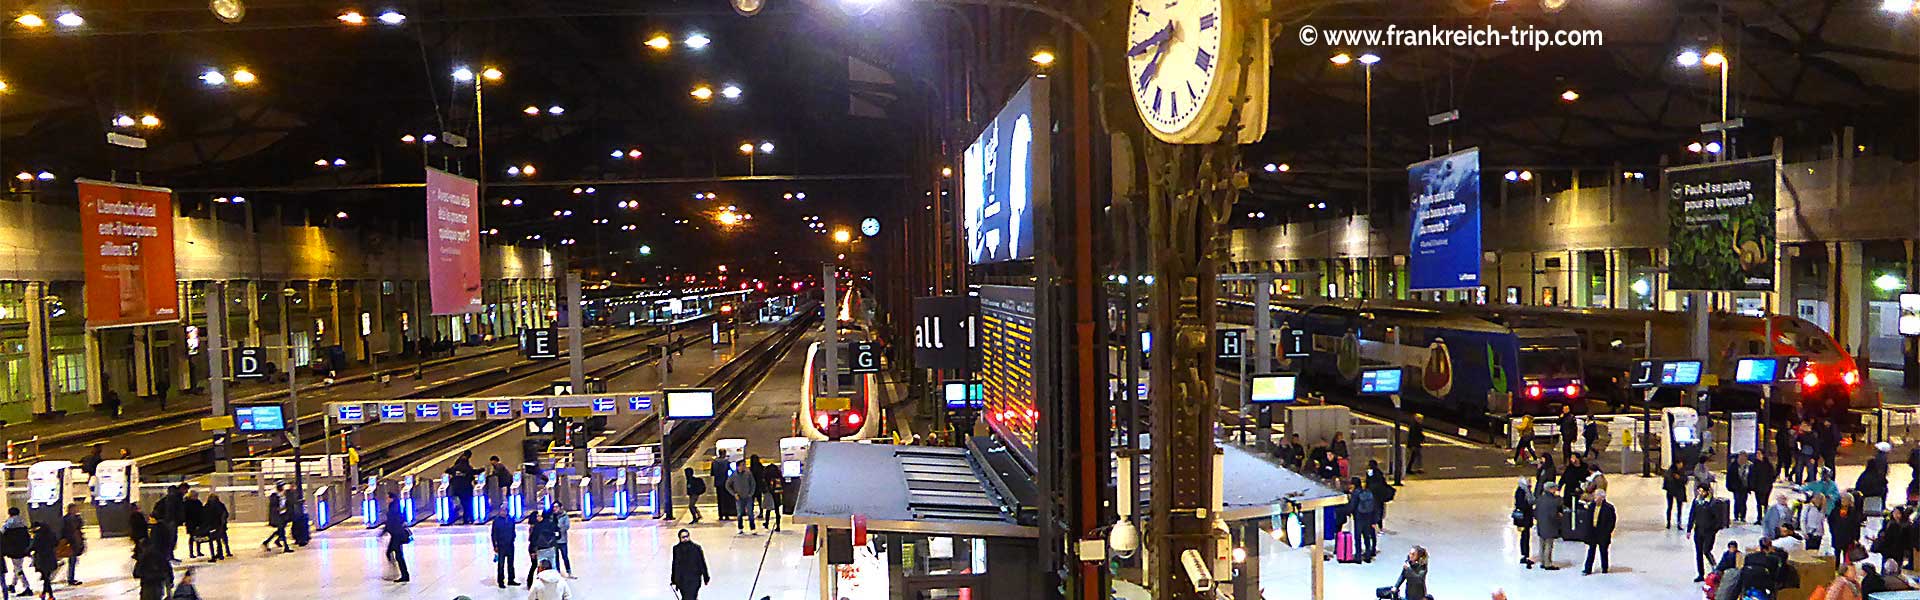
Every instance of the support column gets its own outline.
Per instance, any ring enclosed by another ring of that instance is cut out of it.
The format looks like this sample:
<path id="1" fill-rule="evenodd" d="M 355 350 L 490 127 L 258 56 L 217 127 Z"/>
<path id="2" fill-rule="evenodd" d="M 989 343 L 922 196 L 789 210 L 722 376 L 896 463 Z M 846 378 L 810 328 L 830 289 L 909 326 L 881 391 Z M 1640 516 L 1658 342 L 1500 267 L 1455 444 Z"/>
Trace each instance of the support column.
<path id="1" fill-rule="evenodd" d="M 1272 337 L 1271 310 L 1265 309 L 1271 305 L 1271 292 L 1274 282 L 1272 274 L 1260 274 L 1254 280 L 1254 347 L 1252 372 L 1256 374 L 1267 372 L 1272 364 Z M 1261 404 L 1255 411 L 1257 415 L 1256 423 L 1258 427 L 1257 448 L 1264 455 L 1271 450 L 1272 424 L 1271 405 Z"/>
<path id="2" fill-rule="evenodd" d="M 1830 261 L 1834 262 L 1839 294 L 1836 298 L 1834 306 L 1834 322 L 1838 341 L 1857 358 L 1864 358 L 1867 354 L 1865 330 L 1866 297 L 1864 287 L 1866 285 L 1861 242 L 1834 242 L 1829 245 L 1838 249 L 1837 257 L 1830 254 Z"/>
<path id="3" fill-rule="evenodd" d="M 93 331 L 84 331 L 82 336 L 84 356 L 84 367 L 88 376 L 87 397 L 88 405 L 96 407 L 104 403 L 104 396 L 108 387 L 112 383 L 105 375 L 98 333 Z"/>
<path id="4" fill-rule="evenodd" d="M 34 281 L 26 284 L 24 300 L 28 323 L 28 329 L 26 341 L 29 367 L 29 393 L 32 398 L 31 410 L 34 415 L 39 416 L 52 410 L 53 403 L 51 393 L 53 386 L 49 378 L 51 357 L 48 351 L 50 342 L 48 324 L 46 282 Z"/>
<path id="5" fill-rule="evenodd" d="M 261 330 L 260 301 L 260 286 L 258 280 L 249 280 L 245 283 L 244 290 L 245 297 L 242 304 L 247 307 L 248 319 L 246 345 L 253 347 L 265 346 Z M 251 218 L 252 212 L 251 204 L 248 204 L 248 216 Z M 284 314 L 280 318 L 285 319 Z"/>
<path id="6" fill-rule="evenodd" d="M 1608 308 L 1630 308 L 1632 299 L 1631 292 L 1632 275 L 1627 263 L 1628 253 L 1626 249 L 1613 248 L 1605 251 L 1606 263 L 1608 298 Z"/>
<path id="7" fill-rule="evenodd" d="M 1567 295 L 1565 299 L 1565 305 L 1571 307 L 1586 307 L 1591 304 L 1589 297 L 1591 279 L 1587 276 L 1588 265 L 1587 256 L 1584 251 L 1576 250 L 1567 250 L 1568 273 L 1567 282 Z"/>

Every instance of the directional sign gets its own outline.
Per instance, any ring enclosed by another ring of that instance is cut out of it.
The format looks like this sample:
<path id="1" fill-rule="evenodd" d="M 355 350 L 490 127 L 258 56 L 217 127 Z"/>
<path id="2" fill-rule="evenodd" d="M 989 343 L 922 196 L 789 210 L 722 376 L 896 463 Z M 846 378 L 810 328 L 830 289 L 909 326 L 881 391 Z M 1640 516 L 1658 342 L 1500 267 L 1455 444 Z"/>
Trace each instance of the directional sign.
<path id="1" fill-rule="evenodd" d="M 454 420 L 473 420 L 477 418 L 478 408 L 476 401 L 453 401 L 448 403 L 448 413 L 450 418 Z"/>
<path id="2" fill-rule="evenodd" d="M 1283 357 L 1290 358 L 1306 358 L 1311 356 L 1311 336 L 1307 331 L 1291 328 L 1282 328 L 1280 332 L 1280 346 Z"/>
<path id="3" fill-rule="evenodd" d="M 967 298 L 963 296 L 916 297 L 913 303 L 915 318 L 913 342 L 914 360 L 917 367 L 943 369 L 966 369 L 969 363 L 969 351 L 977 346 L 976 317 L 969 314 Z"/>
<path id="4" fill-rule="evenodd" d="M 490 400 L 486 402 L 486 418 L 491 420 L 504 419 L 513 419 L 514 413 L 512 401 L 508 400 Z"/>
<path id="5" fill-rule="evenodd" d="M 626 404 L 628 412 L 635 414 L 646 412 L 652 410 L 652 396 L 631 396 L 626 398 Z"/>
<path id="6" fill-rule="evenodd" d="M 421 402 L 413 404 L 413 421 L 428 422 L 439 421 L 443 419 L 443 410 L 440 402 Z"/>
<path id="7" fill-rule="evenodd" d="M 235 350 L 234 367 L 234 377 L 241 379 L 257 379 L 266 377 L 264 357 L 264 349 L 257 347 L 242 347 Z"/>
<path id="8" fill-rule="evenodd" d="M 1735 383 L 1745 385 L 1772 385 L 1778 381 L 1778 371 L 1779 359 L 1775 357 L 1741 357 L 1736 362 Z"/>
<path id="9" fill-rule="evenodd" d="M 880 354 L 877 345 L 871 342 L 852 342 L 850 346 L 852 353 L 849 372 L 857 374 L 878 373 L 880 369 Z"/>
<path id="10" fill-rule="evenodd" d="M 1629 388 L 1650 388 L 1659 386 L 1659 376 L 1661 372 L 1661 364 L 1659 360 L 1644 359 L 1635 361 L 1629 375 Z"/>
<path id="11" fill-rule="evenodd" d="M 408 409 L 406 403 L 393 402 L 393 403 L 380 403 L 380 419 L 386 422 L 403 423 L 408 420 Z"/>
<path id="12" fill-rule="evenodd" d="M 362 424 L 366 422 L 366 414 L 364 405 L 359 403 L 343 403 L 334 405 L 334 419 L 337 423 L 350 425 L 355 424 Z"/>
<path id="13" fill-rule="evenodd" d="M 543 418 L 549 416 L 549 406 L 546 400 L 542 399 L 527 399 L 521 401 L 520 408 L 520 413 L 523 418 Z"/>
<path id="14" fill-rule="evenodd" d="M 618 404 L 615 398 L 608 397 L 606 398 L 593 398 L 590 405 L 592 414 L 597 415 L 612 415 L 617 414 L 617 410 Z"/>
<path id="15" fill-rule="evenodd" d="M 1222 360 L 1238 360 L 1245 354 L 1245 329 L 1216 329 L 1216 356 Z"/>
<path id="16" fill-rule="evenodd" d="M 1805 356 L 1798 355 L 1782 356 L 1777 371 L 1778 383 L 1797 383 L 1802 376 L 1806 363 Z"/>
<path id="17" fill-rule="evenodd" d="M 526 357 L 530 359 L 553 359 L 559 356 L 557 328 L 531 328 L 522 330 L 521 335 L 521 348 Z"/>

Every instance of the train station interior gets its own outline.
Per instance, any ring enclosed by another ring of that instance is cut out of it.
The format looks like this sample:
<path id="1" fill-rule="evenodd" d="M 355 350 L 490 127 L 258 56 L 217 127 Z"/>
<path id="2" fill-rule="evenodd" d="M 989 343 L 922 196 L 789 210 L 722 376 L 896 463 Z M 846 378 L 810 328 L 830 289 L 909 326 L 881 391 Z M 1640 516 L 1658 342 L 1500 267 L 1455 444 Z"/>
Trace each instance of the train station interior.
<path id="1" fill-rule="evenodd" d="M 1920 140 L 1920 3 L 1913 0 L 1305 0 L 529 0 L 509 3 L 305 0 L 0 0 L 0 466 L 0 592 L 66 598 L 629 598 L 785 600 L 1302 600 L 1604 597 L 1894 600 L 1920 597 Z"/>

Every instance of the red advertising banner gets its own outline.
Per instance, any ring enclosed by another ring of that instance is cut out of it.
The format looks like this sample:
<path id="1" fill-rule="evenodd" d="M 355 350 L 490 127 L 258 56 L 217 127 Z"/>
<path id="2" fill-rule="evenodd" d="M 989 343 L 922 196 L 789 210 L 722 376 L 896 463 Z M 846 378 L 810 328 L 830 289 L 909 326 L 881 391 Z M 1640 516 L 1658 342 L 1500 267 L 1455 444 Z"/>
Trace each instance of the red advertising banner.
<path id="1" fill-rule="evenodd" d="M 478 185 L 476 181 L 429 168 L 426 172 L 426 201 L 427 245 L 432 314 L 437 315 L 472 313 L 482 311 L 480 246 L 478 236 Z"/>
<path id="2" fill-rule="evenodd" d="M 172 192 L 166 189 L 84 180 L 78 182 L 85 274 L 85 310 L 88 328 L 112 327 L 178 321 L 180 317 L 175 265 Z"/>

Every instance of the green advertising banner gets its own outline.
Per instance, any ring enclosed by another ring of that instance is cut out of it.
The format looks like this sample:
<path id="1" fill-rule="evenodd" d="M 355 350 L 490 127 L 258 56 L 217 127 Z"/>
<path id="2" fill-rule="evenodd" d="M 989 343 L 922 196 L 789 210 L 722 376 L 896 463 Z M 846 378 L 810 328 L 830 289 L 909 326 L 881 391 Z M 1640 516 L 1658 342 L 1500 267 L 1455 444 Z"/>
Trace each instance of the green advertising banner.
<path id="1" fill-rule="evenodd" d="M 1669 220 L 1669 288 L 1675 290 L 1706 291 L 1773 291 L 1776 238 L 1775 214 L 1777 170 L 1777 158 L 1770 156 L 1729 162 L 1672 168 L 1665 171 Z"/>

